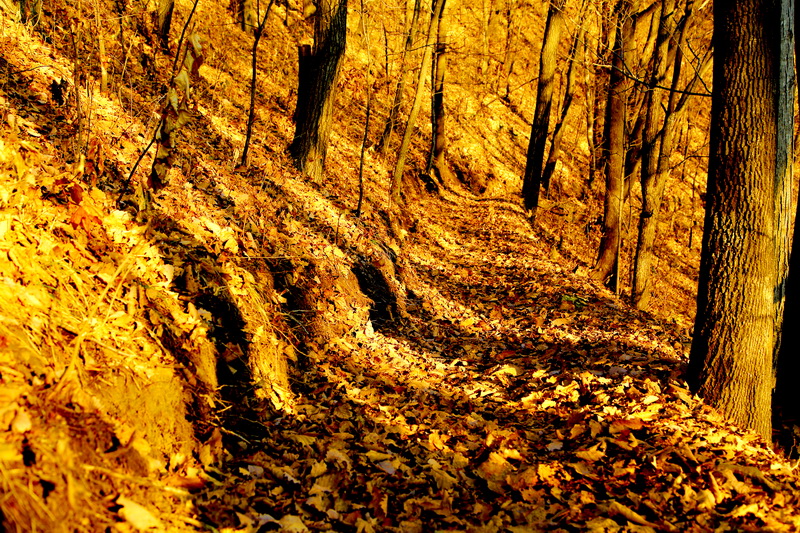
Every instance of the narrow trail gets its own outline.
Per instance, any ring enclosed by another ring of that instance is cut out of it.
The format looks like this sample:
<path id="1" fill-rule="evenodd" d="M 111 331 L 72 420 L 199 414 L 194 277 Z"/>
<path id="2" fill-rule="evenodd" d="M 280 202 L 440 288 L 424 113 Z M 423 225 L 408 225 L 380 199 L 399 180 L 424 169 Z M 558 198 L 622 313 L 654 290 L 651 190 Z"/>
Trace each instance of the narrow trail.
<path id="1" fill-rule="evenodd" d="M 275 413 L 263 422 L 263 432 L 227 464 L 219 485 L 197 496 L 204 521 L 240 528 L 280 527 L 286 530 L 424 531 L 443 530 L 478 531 L 696 531 L 752 523 L 736 510 L 743 504 L 791 479 L 790 472 L 773 471 L 773 480 L 737 466 L 735 457 L 746 454 L 749 462 L 764 463 L 771 454 L 755 436 L 720 426 L 720 419 L 682 388 L 683 348 L 674 332 L 624 306 L 580 276 L 566 272 L 546 257 L 518 207 L 503 201 L 458 198 L 423 200 L 404 248 L 416 270 L 407 317 L 373 322 L 373 327 L 315 356 L 293 386 L 298 396 L 294 414 Z M 769 523 L 784 525 L 797 519 L 789 512 L 772 511 Z"/>

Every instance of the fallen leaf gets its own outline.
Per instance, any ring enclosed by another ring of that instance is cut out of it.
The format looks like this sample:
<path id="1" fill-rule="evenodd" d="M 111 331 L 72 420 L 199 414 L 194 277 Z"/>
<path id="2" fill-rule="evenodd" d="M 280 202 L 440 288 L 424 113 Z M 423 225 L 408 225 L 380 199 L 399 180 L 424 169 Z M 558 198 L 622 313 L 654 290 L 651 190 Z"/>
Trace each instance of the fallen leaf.
<path id="1" fill-rule="evenodd" d="M 594 462 L 599 460 L 605 456 L 606 452 L 606 446 L 605 441 L 602 441 L 586 450 L 580 450 L 575 453 L 578 457 L 586 461 Z"/>
<path id="2" fill-rule="evenodd" d="M 309 529 L 300 517 L 296 515 L 286 515 L 279 520 L 282 530 L 291 533 L 305 533 L 310 531 Z"/>
<path id="3" fill-rule="evenodd" d="M 121 506 L 118 515 L 131 525 L 135 529 L 139 531 L 158 530 L 163 530 L 163 523 L 157 518 L 145 507 L 125 497 L 121 496 L 117 498 L 116 503 Z"/>
<path id="4" fill-rule="evenodd" d="M 651 522 L 638 513 L 616 501 L 613 501 L 609 507 L 609 511 L 612 513 L 621 515 L 631 522 L 650 527 L 659 528 L 657 524 Z"/>
<path id="5" fill-rule="evenodd" d="M 30 416 L 28 412 L 23 409 L 19 409 L 11 425 L 12 430 L 17 433 L 24 433 L 32 429 L 32 421 Z"/>

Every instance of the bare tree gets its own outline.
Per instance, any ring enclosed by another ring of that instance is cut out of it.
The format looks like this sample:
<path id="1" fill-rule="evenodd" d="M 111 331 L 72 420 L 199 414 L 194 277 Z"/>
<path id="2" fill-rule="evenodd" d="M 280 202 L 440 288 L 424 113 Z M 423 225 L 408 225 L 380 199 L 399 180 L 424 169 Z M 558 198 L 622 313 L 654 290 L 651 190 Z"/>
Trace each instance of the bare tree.
<path id="1" fill-rule="evenodd" d="M 400 70 L 397 76 L 397 81 L 393 98 L 384 126 L 383 131 L 376 145 L 376 150 L 381 153 L 385 152 L 394 131 L 402 102 L 402 97 L 404 92 L 406 77 L 408 72 L 407 65 L 408 56 L 412 50 L 415 40 L 415 33 L 420 12 L 421 0 L 415 0 L 414 6 L 410 21 L 406 30 L 406 38 L 400 61 Z"/>
<path id="2" fill-rule="evenodd" d="M 372 64 L 369 35 L 366 19 L 367 14 L 364 0 L 360 0 L 360 17 L 362 33 L 367 56 L 366 75 L 367 84 L 365 84 L 366 102 L 365 121 L 364 130 L 361 143 L 359 162 L 359 194 L 355 214 L 356 218 L 361 216 L 364 196 L 364 165 L 366 146 L 369 133 L 372 104 L 372 88 L 370 80 L 370 73 Z"/>
<path id="3" fill-rule="evenodd" d="M 683 15 L 676 25 L 666 24 L 664 38 L 670 41 L 669 45 L 660 44 L 657 53 L 664 66 L 672 62 L 672 72 L 669 76 L 665 67 L 651 79 L 643 152 L 643 161 L 641 170 L 642 202 L 634 267 L 632 298 L 634 305 L 642 309 L 646 309 L 651 298 L 651 266 L 654 255 L 653 250 L 666 181 L 670 173 L 670 157 L 676 150 L 680 130 L 694 90 L 711 65 L 710 54 L 702 61 L 682 91 L 679 87 L 684 59 L 685 36 L 692 19 L 693 9 L 693 0 L 689 0 Z M 665 104 L 660 94 L 669 86 L 668 98 Z"/>
<path id="4" fill-rule="evenodd" d="M 445 159 L 447 144 L 444 98 L 444 86 L 447 69 L 447 29 L 444 20 L 445 0 L 442 0 L 442 8 L 439 13 L 436 31 L 437 37 L 433 54 L 431 80 L 432 91 L 431 106 L 431 119 L 432 127 L 431 144 L 425 173 L 430 174 L 434 169 L 440 184 L 448 186 L 452 184 L 455 178 L 448 167 Z"/>
<path id="5" fill-rule="evenodd" d="M 542 176 L 546 140 L 548 135 L 557 60 L 557 54 L 565 21 L 563 10 L 566 0 L 551 0 L 549 6 L 540 58 L 536 105 L 532 125 L 527 154 L 522 193 L 525 208 L 529 211 L 531 221 L 535 222 L 539 199 L 539 193 Z"/>
<path id="6" fill-rule="evenodd" d="M 675 0 L 664 0 L 660 5 L 656 18 L 659 22 L 658 36 L 653 58 L 653 64 L 644 103 L 645 117 L 643 128 L 643 162 L 641 168 L 642 202 L 633 281 L 632 298 L 636 307 L 645 308 L 649 299 L 649 272 L 652 249 L 664 180 L 657 180 L 657 171 L 662 153 L 660 149 L 664 132 L 662 128 L 664 122 L 663 87 L 668 80 L 668 71 L 670 60 L 670 55 L 675 56 L 675 47 L 669 46 L 675 30 L 676 6 Z M 680 69 L 679 63 L 676 62 L 676 69 Z"/>
<path id="7" fill-rule="evenodd" d="M 431 15 L 421 68 L 415 91 L 415 95 L 399 151 L 397 161 L 391 178 L 390 193 L 391 200 L 396 204 L 402 206 L 404 202 L 402 197 L 403 187 L 403 173 L 412 134 L 421 105 L 426 72 L 429 72 L 433 47 L 436 36 L 435 27 L 444 4 L 444 0 L 434 0 L 433 11 Z"/>
<path id="8" fill-rule="evenodd" d="M 632 6 L 630 0 L 619 0 L 615 12 L 617 13 L 616 36 L 614 40 L 613 57 L 606 108 L 605 128 L 603 150 L 606 163 L 606 189 L 604 205 L 603 233 L 600 244 L 598 258 L 593 274 L 596 279 L 607 282 L 619 291 L 619 277 L 618 272 L 621 243 L 621 218 L 624 192 L 625 144 L 626 102 L 631 82 L 625 71 L 626 54 L 632 45 L 634 27 L 631 12 Z"/>
<path id="9" fill-rule="evenodd" d="M 241 167 L 247 167 L 249 150 L 252 135 L 252 131 L 255 115 L 255 99 L 257 79 L 258 51 L 258 47 L 274 0 L 270 0 L 265 11 L 263 16 L 254 31 L 254 39 L 251 57 L 251 69 L 250 102 L 248 115 L 246 135 L 240 163 Z"/>
<path id="10" fill-rule="evenodd" d="M 553 174 L 555 170 L 561 147 L 561 142 L 563 137 L 564 127 L 575 95 L 576 73 L 576 65 L 578 62 L 579 49 L 584 41 L 585 30 L 578 29 L 571 45 L 568 59 L 569 65 L 567 70 L 563 101 L 560 116 L 554 128 L 550 150 L 544 168 L 541 182 L 546 194 L 548 194 Z"/>

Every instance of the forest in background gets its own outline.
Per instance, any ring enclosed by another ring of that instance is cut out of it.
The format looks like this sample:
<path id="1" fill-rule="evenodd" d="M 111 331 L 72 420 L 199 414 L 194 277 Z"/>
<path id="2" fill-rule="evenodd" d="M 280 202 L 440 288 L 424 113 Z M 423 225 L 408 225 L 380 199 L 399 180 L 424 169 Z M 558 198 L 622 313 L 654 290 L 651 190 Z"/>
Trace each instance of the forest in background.
<path id="1" fill-rule="evenodd" d="M 733 425 L 690 393 L 684 383 L 697 286 L 709 143 L 711 4 L 669 1 L 646 3 L 570 2 L 349 2 L 327 145 L 303 170 L 296 127 L 308 119 L 296 106 L 312 84 L 302 71 L 319 58 L 321 8 L 333 3 L 143 1 L 6 2 L 2 10 L 3 132 L 0 235 L 4 289 L 0 290 L 0 422 L 0 511 L 6 530 L 314 530 L 621 531 L 738 529 L 788 531 L 797 527 L 797 475 L 781 453 L 792 454 L 794 425 L 782 424 L 777 454 L 768 440 Z M 639 226 L 651 217 L 658 225 L 645 301 L 631 307 Z M 663 205 L 642 218 L 642 165 L 662 179 Z M 610 240 L 609 209 L 616 209 L 619 236 Z M 612 257 L 608 271 L 597 270 L 598 249 Z"/>

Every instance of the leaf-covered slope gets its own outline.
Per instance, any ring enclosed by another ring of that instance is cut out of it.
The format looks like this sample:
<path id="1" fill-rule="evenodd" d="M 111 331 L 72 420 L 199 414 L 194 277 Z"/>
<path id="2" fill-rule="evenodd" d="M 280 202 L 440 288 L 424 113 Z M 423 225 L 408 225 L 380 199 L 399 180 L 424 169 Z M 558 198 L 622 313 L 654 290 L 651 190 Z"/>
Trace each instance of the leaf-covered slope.
<path id="1" fill-rule="evenodd" d="M 684 341 L 671 327 L 628 310 L 580 276 L 565 273 L 556 262 L 543 257 L 516 205 L 447 195 L 445 200 L 423 201 L 426 222 L 405 248 L 418 272 L 408 318 L 360 331 L 311 356 L 309 369 L 295 388 L 298 394 L 295 416 L 277 415 L 264 421 L 264 437 L 229 465 L 229 478 L 200 498 L 200 507 L 211 521 L 244 529 L 277 522 L 286 530 L 505 531 L 704 531 L 715 530 L 790 531 L 798 527 L 798 480 L 791 467 L 754 434 L 735 429 L 686 391 L 683 381 Z M 457 200 L 458 213 L 442 208 Z"/>

